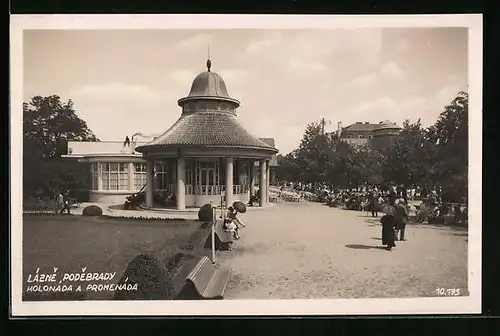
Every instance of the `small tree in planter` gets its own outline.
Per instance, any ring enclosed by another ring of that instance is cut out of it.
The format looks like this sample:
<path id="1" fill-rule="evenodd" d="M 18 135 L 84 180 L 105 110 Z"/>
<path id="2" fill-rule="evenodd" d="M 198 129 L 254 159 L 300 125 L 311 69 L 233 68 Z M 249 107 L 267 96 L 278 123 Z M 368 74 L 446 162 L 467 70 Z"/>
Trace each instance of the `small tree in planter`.
<path id="1" fill-rule="evenodd" d="M 204 204 L 200 209 L 198 213 L 198 217 L 199 221 L 203 222 L 203 225 L 205 225 L 212 222 L 213 217 L 213 212 L 212 205 L 210 204 Z"/>

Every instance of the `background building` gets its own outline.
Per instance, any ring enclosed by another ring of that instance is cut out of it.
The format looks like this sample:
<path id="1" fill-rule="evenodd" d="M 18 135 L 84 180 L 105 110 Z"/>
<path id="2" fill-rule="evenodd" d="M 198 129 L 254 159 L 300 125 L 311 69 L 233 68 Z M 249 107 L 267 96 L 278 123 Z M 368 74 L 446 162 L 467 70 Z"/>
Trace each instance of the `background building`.
<path id="1" fill-rule="evenodd" d="M 338 122 L 338 127 L 337 134 L 342 141 L 345 141 L 353 145 L 361 146 L 366 145 L 372 146 L 373 148 L 380 149 L 389 147 L 393 140 L 399 133 L 401 128 L 396 123 L 386 120 L 375 124 L 368 122 L 356 122 L 346 127 L 342 127 L 342 123 Z"/>

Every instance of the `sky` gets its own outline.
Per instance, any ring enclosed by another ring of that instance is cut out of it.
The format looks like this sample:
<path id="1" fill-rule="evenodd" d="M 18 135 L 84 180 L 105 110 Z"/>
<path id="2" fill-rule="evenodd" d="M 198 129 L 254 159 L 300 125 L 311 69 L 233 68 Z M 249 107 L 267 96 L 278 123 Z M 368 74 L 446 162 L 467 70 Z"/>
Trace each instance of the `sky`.
<path id="1" fill-rule="evenodd" d="M 123 140 L 125 136 L 138 132 L 157 136 L 166 130 L 180 117 L 181 110 L 176 101 L 187 95 L 195 75 L 205 71 L 209 45 L 212 71 L 222 75 L 231 96 L 242 102 L 237 114 L 242 124 L 256 137 L 273 137 L 281 153 L 285 155 L 297 147 L 307 124 L 326 118 L 326 131 L 336 131 L 338 121 L 345 127 L 357 121 L 377 123 L 386 119 L 401 124 L 406 118 L 413 122 L 420 118 L 424 126 L 432 126 L 447 103 L 451 102 L 459 91 L 467 91 L 468 69 L 467 28 L 360 28 L 355 29 L 261 30 L 257 29 L 177 30 L 35 30 L 24 32 L 23 49 L 23 98 L 26 103 L 33 96 L 59 95 L 63 100 L 72 99 L 77 113 L 101 140 Z"/>

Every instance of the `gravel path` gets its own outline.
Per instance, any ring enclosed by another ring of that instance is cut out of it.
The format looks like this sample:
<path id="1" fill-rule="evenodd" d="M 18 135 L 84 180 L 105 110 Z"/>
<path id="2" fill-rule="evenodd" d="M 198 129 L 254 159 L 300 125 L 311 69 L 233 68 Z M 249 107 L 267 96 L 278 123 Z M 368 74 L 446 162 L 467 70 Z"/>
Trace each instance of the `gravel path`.
<path id="1" fill-rule="evenodd" d="M 460 288 L 461 294 L 467 294 L 467 230 L 425 225 L 407 225 L 406 242 L 396 242 L 397 246 L 391 252 L 381 249 L 381 228 L 378 220 L 367 217 L 366 213 L 342 210 L 315 203 L 283 203 L 268 209 L 239 215 L 247 227 L 241 230 L 242 239 L 234 244 L 232 251 L 218 253 L 219 263 L 233 269 L 233 274 L 225 295 L 226 299 L 288 299 L 422 297 L 436 296 L 436 288 Z"/>

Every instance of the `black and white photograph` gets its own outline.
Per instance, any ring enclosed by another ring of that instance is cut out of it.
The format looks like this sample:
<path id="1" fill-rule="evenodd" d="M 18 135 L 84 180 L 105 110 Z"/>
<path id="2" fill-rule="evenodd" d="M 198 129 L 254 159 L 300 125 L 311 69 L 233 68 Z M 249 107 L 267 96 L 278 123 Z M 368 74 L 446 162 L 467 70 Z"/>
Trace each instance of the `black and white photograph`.
<path id="1" fill-rule="evenodd" d="M 11 288 L 13 316 L 157 315 L 351 315 L 481 313 L 481 231 L 482 15 L 390 16 L 126 15 L 13 15 L 11 30 Z"/>

